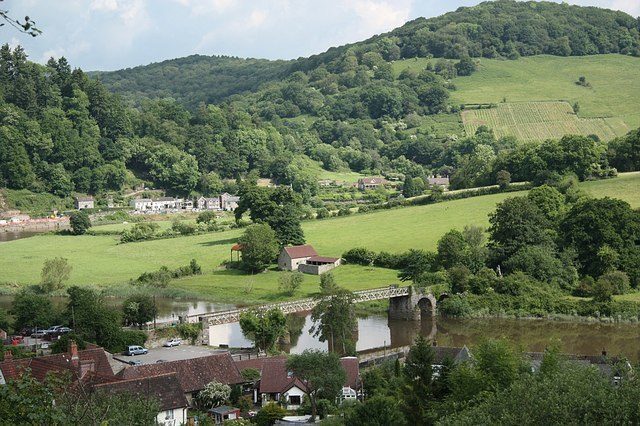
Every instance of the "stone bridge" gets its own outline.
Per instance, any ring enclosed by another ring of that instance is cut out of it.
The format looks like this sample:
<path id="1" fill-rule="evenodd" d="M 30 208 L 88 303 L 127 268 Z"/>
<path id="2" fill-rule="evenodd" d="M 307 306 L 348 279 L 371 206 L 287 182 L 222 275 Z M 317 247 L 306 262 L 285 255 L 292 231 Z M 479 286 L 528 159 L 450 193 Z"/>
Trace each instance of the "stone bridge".
<path id="1" fill-rule="evenodd" d="M 389 299 L 389 319 L 420 320 L 423 315 L 436 316 L 436 299 L 431 293 L 409 286 L 390 286 L 388 287 L 358 291 L 354 292 L 354 303 L 385 299 Z M 186 316 L 186 321 L 192 323 L 202 322 L 202 344 L 209 344 L 210 338 L 210 326 L 239 322 L 240 316 L 243 312 L 254 310 L 269 310 L 275 308 L 279 309 L 285 314 L 310 311 L 318 304 L 318 298 L 308 298 L 298 300 L 223 311 Z"/>

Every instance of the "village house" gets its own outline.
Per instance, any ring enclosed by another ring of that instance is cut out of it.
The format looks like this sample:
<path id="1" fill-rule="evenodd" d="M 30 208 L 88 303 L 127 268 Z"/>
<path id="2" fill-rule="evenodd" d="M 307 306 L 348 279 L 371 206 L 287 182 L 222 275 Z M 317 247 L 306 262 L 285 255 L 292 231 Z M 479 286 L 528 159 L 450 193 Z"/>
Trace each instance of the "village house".
<path id="1" fill-rule="evenodd" d="M 328 271 L 340 265 L 341 258 L 336 258 L 319 256 L 313 246 L 309 245 L 302 245 L 298 246 L 292 246 L 284 247 L 281 252 L 278 259 L 278 265 L 281 270 L 293 271 L 297 271 L 309 274 L 318 275 Z"/>
<path id="2" fill-rule="evenodd" d="M 278 357 L 260 358 L 240 361 L 236 361 L 239 370 L 250 368 L 260 371 L 260 379 L 253 391 L 253 402 L 263 406 L 271 402 L 281 403 L 288 410 L 295 410 L 303 404 L 306 393 L 306 387 L 303 382 L 295 377 L 292 372 L 287 370 L 286 366 L 287 358 L 283 356 Z M 361 387 L 358 358 L 354 357 L 344 357 L 339 360 L 346 373 L 346 379 L 339 397 L 340 401 L 353 400 L 361 396 Z"/>
<path id="3" fill-rule="evenodd" d="M 201 196 L 196 200 L 196 205 L 199 210 L 213 210 L 217 211 L 222 210 L 220 203 L 220 197 L 213 197 L 209 198 Z"/>
<path id="4" fill-rule="evenodd" d="M 357 185 L 359 190 L 362 191 L 375 189 L 383 186 L 389 182 L 381 177 L 366 177 L 359 179 Z"/>
<path id="5" fill-rule="evenodd" d="M 77 210 L 89 209 L 93 209 L 94 207 L 95 201 L 94 203 L 94 198 L 90 196 L 82 197 L 83 196 L 78 196 L 74 198 L 74 205 Z"/>
<path id="6" fill-rule="evenodd" d="M 163 197 L 156 199 L 143 198 L 137 199 L 131 199 L 130 204 L 136 211 L 151 212 L 162 212 L 174 210 L 180 210 L 182 209 L 187 210 L 193 208 L 193 202 L 190 200 L 185 200 L 180 198 L 167 197 Z"/>
<path id="7" fill-rule="evenodd" d="M 450 181 L 449 177 L 431 176 L 430 175 L 427 179 L 427 184 L 430 186 L 435 186 L 448 187 L 450 183 Z"/>
<path id="8" fill-rule="evenodd" d="M 229 352 L 222 352 L 207 356 L 196 358 L 164 362 L 160 363 L 126 367 L 117 374 L 118 378 L 124 380 L 152 377 L 164 374 L 175 373 L 181 386 L 188 403 L 192 404 L 193 400 L 199 391 L 203 389 L 210 382 L 215 381 L 229 385 L 240 384 L 244 381 Z"/>
<path id="9" fill-rule="evenodd" d="M 28 358 L 14 359 L 10 351 L 5 353 L 4 361 L 0 362 L 0 372 L 1 380 L 6 381 L 20 377 L 25 371 L 29 370 L 32 377 L 39 381 L 43 381 L 48 373 L 53 372 L 58 373 L 69 372 L 73 382 L 81 381 L 86 383 L 105 382 L 114 380 L 114 374 L 108 359 L 108 355 L 103 348 L 89 344 L 86 350 L 78 350 L 76 343 L 71 340 L 68 352 L 50 355 Z"/>
<path id="10" fill-rule="evenodd" d="M 159 412 L 156 418 L 157 424 L 163 426 L 176 426 L 186 424 L 189 404 L 181 386 L 176 373 L 168 373 L 149 377 L 113 381 L 111 382 L 94 384 L 90 389 L 94 392 L 101 392 L 109 394 L 122 394 L 122 393 L 156 399 L 159 404 Z"/>
<path id="11" fill-rule="evenodd" d="M 220 195 L 220 205 L 222 210 L 227 211 L 234 211 L 238 206 L 239 200 L 240 202 L 240 197 L 229 194 L 226 192 Z"/>

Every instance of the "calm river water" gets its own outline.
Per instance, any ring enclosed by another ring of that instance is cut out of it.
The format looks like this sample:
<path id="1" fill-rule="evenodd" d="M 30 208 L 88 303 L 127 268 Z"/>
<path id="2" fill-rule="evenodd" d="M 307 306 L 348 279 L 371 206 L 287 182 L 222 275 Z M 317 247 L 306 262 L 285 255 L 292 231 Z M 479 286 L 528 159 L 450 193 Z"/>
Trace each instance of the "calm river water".
<path id="1" fill-rule="evenodd" d="M 566 322 L 546 320 L 486 319 L 452 319 L 439 317 L 419 322 L 391 321 L 384 315 L 370 315 L 358 319 L 357 351 L 369 349 L 409 345 L 418 334 L 436 339 L 439 346 L 471 346 L 486 338 L 506 338 L 527 351 L 541 351 L 553 341 L 558 341 L 563 352 L 579 354 L 600 354 L 603 349 L 612 355 L 623 355 L 636 362 L 640 361 L 640 324 L 613 324 Z M 234 306 L 203 301 L 193 301 L 156 298 L 159 311 L 158 321 L 177 321 L 179 315 L 191 315 L 230 309 Z M 283 349 L 291 353 L 299 353 L 308 348 L 327 349 L 327 342 L 321 342 L 309 332 L 312 325 L 310 315 L 294 314 L 288 318 L 289 328 L 293 330 L 291 344 Z M 239 323 L 211 327 L 210 342 L 215 345 L 226 344 L 232 347 L 249 347 L 252 343 L 243 337 Z M 0 309 L 10 309 L 12 296 L 0 296 Z M 123 300 L 107 298 L 109 305 L 120 306 Z M 67 298 L 54 298 L 54 304 L 63 305 Z"/>

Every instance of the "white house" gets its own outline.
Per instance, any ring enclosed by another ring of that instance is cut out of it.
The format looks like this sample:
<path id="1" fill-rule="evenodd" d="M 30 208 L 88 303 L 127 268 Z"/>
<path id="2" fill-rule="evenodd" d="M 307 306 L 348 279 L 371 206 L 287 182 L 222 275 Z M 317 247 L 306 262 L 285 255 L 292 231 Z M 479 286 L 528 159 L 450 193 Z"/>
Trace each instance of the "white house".
<path id="1" fill-rule="evenodd" d="M 220 206 L 222 210 L 227 211 L 232 211 L 236 209 L 240 200 L 240 197 L 226 193 L 226 192 L 220 195 Z"/>
<path id="2" fill-rule="evenodd" d="M 94 201 L 93 197 L 89 196 L 83 197 L 77 196 L 79 197 L 75 197 L 74 202 L 75 207 L 77 210 L 88 209 L 93 209 L 94 207 Z"/>
<path id="3" fill-rule="evenodd" d="M 197 208 L 201 210 L 215 210 L 217 211 L 222 210 L 220 202 L 220 197 L 215 197 L 207 198 L 202 196 L 197 199 Z"/>
<path id="4" fill-rule="evenodd" d="M 152 210 L 153 201 L 151 199 L 147 198 L 141 198 L 137 199 L 132 199 L 129 204 L 132 207 L 137 211 L 148 211 Z"/>

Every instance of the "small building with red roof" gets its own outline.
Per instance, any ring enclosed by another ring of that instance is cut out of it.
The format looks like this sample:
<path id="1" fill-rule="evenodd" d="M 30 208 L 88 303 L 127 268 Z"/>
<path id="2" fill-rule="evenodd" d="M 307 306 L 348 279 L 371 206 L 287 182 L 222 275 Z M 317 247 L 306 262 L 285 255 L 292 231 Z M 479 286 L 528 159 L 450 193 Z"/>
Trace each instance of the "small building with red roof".
<path id="1" fill-rule="evenodd" d="M 297 271 L 309 274 L 318 275 L 334 268 L 340 264 L 340 258 L 320 256 L 318 254 L 312 245 L 308 245 L 289 246 L 282 249 L 278 259 L 278 266 L 280 270 Z"/>

